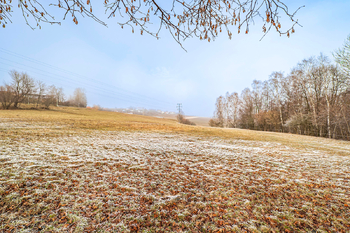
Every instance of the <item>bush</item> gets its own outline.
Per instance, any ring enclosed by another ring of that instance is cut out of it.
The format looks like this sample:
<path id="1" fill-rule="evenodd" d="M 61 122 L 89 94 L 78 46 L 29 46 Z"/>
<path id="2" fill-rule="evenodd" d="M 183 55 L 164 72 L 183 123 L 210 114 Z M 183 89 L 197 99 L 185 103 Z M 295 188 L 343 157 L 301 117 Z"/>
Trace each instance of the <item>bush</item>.
<path id="1" fill-rule="evenodd" d="M 210 119 L 209 122 L 209 126 L 214 127 L 223 127 L 223 122 L 216 119 Z"/>
<path id="2" fill-rule="evenodd" d="M 192 125 L 196 125 L 195 123 L 190 121 L 187 119 L 186 120 L 182 114 L 178 114 L 177 117 L 178 122 L 183 124 Z"/>

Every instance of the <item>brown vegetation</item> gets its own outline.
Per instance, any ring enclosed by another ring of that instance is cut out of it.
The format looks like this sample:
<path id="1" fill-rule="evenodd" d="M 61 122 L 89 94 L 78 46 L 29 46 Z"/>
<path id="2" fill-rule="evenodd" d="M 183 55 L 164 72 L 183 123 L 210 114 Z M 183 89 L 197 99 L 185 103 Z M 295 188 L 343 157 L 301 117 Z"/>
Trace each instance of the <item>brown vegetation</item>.
<path id="1" fill-rule="evenodd" d="M 184 117 L 182 114 L 178 114 L 177 117 L 177 121 L 182 124 L 193 125 L 197 125 L 193 122 L 192 122 Z"/>
<path id="2" fill-rule="evenodd" d="M 350 140 L 350 88 L 350 73 L 345 72 L 348 63 L 342 63 L 338 66 L 331 64 L 326 57 L 321 54 L 319 57 L 304 60 L 295 67 L 289 75 L 285 76 L 280 72 L 274 72 L 270 75 L 269 79 L 263 82 L 255 79 L 252 85 L 252 90 L 248 88 L 244 89 L 240 96 L 236 93 L 231 94 L 227 93 L 225 97 L 221 96 L 217 99 L 215 115 L 210 124 L 217 127 L 232 127 L 267 131 L 284 132 L 340 139 Z M 342 64 L 346 66 L 341 70 Z"/>
<path id="3" fill-rule="evenodd" d="M 21 104 L 25 103 L 25 104 L 29 105 L 31 104 L 33 108 L 39 108 L 41 107 L 48 108 L 52 105 L 57 105 L 83 107 L 87 107 L 87 100 L 85 92 L 80 88 L 76 88 L 72 97 L 65 101 L 63 90 L 64 89 L 55 87 L 54 85 L 48 86 L 41 81 L 36 81 L 32 78 L 26 73 L 20 73 L 15 70 L 11 70 L 9 74 L 11 78 L 11 84 L 4 84 L 4 86 L 0 86 L 0 102 L 3 109 L 10 109 L 12 105 L 14 109 L 15 108 L 19 108 Z"/>
<path id="4" fill-rule="evenodd" d="M 171 120 L 78 108 L 52 108 L 52 110 L 18 110 L 0 111 L 0 232 L 38 231 L 49 232 L 175 232 L 179 231 L 198 232 L 269 232 L 324 231 L 345 232 L 350 226 L 348 187 L 350 146 L 348 142 L 305 136 L 234 129 L 224 129 L 188 126 Z"/>

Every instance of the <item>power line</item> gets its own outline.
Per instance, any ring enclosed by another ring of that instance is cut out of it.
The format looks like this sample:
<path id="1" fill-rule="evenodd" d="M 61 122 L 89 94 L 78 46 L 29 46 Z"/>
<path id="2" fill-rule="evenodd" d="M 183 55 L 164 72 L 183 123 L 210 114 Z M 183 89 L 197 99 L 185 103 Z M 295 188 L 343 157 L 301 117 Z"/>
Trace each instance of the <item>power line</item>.
<path id="1" fill-rule="evenodd" d="M 41 75 L 45 75 L 46 77 L 50 77 L 46 74 L 56 75 L 54 76 L 62 77 L 60 78 L 61 80 L 63 79 L 69 82 L 72 82 L 72 80 L 68 79 L 65 77 L 55 74 L 46 71 L 41 69 L 35 68 L 31 66 L 26 65 L 22 63 L 17 62 L 4 58 L 0 57 L 0 59 L 1 59 L 14 63 L 27 67 L 32 68 L 32 69 L 44 72 L 45 74 L 39 74 Z M 104 88 L 99 87 L 95 85 L 88 84 L 85 82 L 78 82 L 76 81 L 79 85 L 84 84 L 87 86 L 93 87 L 94 89 L 98 88 L 103 90 L 104 91 L 111 92 L 114 94 L 120 94 L 124 96 L 132 99 L 136 99 L 137 97 L 134 96 L 129 94 L 124 94 L 114 91 L 109 90 Z M 7 65 L 11 65 L 9 64 L 4 63 L 0 61 L 0 63 L 6 64 Z M 145 101 L 145 99 L 142 100 Z"/>
<path id="2" fill-rule="evenodd" d="M 98 83 L 103 85 L 104 86 L 111 87 L 115 90 L 113 90 L 114 93 L 116 88 L 119 92 L 123 92 L 130 96 L 131 95 L 135 95 L 140 97 L 144 99 L 147 99 L 159 102 L 164 104 L 164 103 L 168 104 L 173 105 L 172 103 L 162 100 L 157 99 L 143 95 L 129 91 L 123 89 L 118 87 L 116 87 L 113 85 L 104 83 L 98 80 L 93 79 L 67 70 L 63 69 L 35 59 L 16 53 L 0 47 L 1 51 L 12 56 L 18 57 L 25 60 L 29 61 L 33 63 L 48 67 L 48 68 L 52 69 L 68 74 L 72 75 L 85 81 L 88 80 L 94 83 L 94 84 Z"/>
<path id="3" fill-rule="evenodd" d="M 163 109 L 164 107 L 164 103 L 158 102 L 159 103 L 150 104 L 149 101 L 145 100 L 144 98 L 141 100 L 138 98 L 129 94 L 124 94 L 113 91 L 103 88 L 101 88 L 95 85 L 92 86 L 92 85 L 85 83 L 85 86 L 87 86 L 98 91 L 102 90 L 104 94 L 101 95 L 105 96 L 106 96 L 105 92 L 109 92 L 114 94 L 112 95 L 118 95 L 117 99 L 122 100 L 123 100 L 130 103 L 135 103 L 150 106 L 156 107 L 159 108 L 161 104 Z M 3 60 L 18 64 L 22 66 L 28 67 L 35 70 L 40 71 L 45 73 L 45 74 L 39 73 L 35 71 L 31 71 L 38 74 L 43 75 L 46 77 L 52 77 L 52 76 L 46 74 L 52 74 L 51 75 L 57 76 L 53 78 L 56 80 L 57 79 L 67 82 L 74 83 L 81 85 L 83 83 L 84 85 L 84 82 L 79 82 L 72 80 L 66 78 L 40 69 L 17 62 L 4 58 L 0 57 Z M 13 66 L 13 65 L 5 63 L 0 61 L 0 63 L 7 65 Z M 100 95 L 102 94 L 94 92 L 94 93 Z M 114 98 L 116 97 L 113 97 L 109 96 L 109 97 Z M 126 97 L 128 98 L 126 100 L 125 96 Z M 146 102 L 143 101 L 148 101 Z"/>
<path id="4" fill-rule="evenodd" d="M 149 107 L 158 108 L 164 108 L 164 105 L 162 106 L 158 104 L 148 103 L 150 102 L 144 102 L 137 99 L 131 97 L 127 98 L 124 97 L 126 96 L 118 96 L 117 99 L 122 100 L 129 103 L 145 105 Z M 115 96 L 108 95 L 108 92 L 112 92 L 107 90 L 105 92 L 102 88 L 103 93 L 100 93 L 101 90 L 98 89 L 102 89 L 94 86 L 88 85 L 90 89 L 92 89 L 96 91 L 92 91 L 90 90 L 91 93 L 101 96 L 103 96 L 107 97 L 111 99 L 115 99 L 117 97 Z M 50 77 L 57 80 L 58 79 L 70 83 L 81 85 L 81 82 L 79 82 L 72 80 L 67 79 L 54 74 L 56 77 L 55 77 L 35 71 L 30 71 L 32 72 L 41 75 L 45 75 L 45 76 L 50 78 Z M 17 63 L 24 66 L 51 74 L 51 73 L 38 69 L 19 63 Z M 10 65 L 5 63 L 0 61 L 0 63 L 7 65 Z M 4 71 L 6 70 L 1 69 Z M 67 80 L 62 80 L 64 79 L 66 79 Z"/>

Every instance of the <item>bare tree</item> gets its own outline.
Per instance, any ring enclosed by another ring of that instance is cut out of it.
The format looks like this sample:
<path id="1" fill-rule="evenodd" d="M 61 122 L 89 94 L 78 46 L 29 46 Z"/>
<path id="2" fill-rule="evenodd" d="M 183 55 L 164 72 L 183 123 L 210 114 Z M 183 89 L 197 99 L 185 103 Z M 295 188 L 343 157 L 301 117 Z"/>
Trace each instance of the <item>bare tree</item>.
<path id="1" fill-rule="evenodd" d="M 34 81 L 33 79 L 28 76 L 28 74 L 24 73 L 20 73 L 14 70 L 13 70 L 8 74 L 10 74 L 12 81 L 11 85 L 13 89 L 14 95 L 14 107 L 17 108 L 19 103 L 22 103 L 27 96 L 28 94 L 32 94 L 34 91 L 35 86 Z"/>
<path id="2" fill-rule="evenodd" d="M 340 97 L 341 97 L 339 103 L 340 101 L 340 113 L 338 118 L 338 122 L 341 126 L 339 128 L 341 132 L 343 140 L 344 139 L 350 140 L 350 108 L 347 106 L 350 106 L 350 93 L 349 91 L 345 91 L 347 92 L 341 94 Z"/>
<path id="3" fill-rule="evenodd" d="M 217 98 L 215 107 L 214 118 L 209 121 L 209 125 L 213 127 L 224 127 L 224 120 L 225 122 L 224 114 L 224 110 L 225 106 L 224 105 L 224 101 L 225 101 L 223 96 L 221 96 Z"/>
<path id="4" fill-rule="evenodd" d="M 45 95 L 43 101 L 44 104 L 46 108 L 49 108 L 49 106 L 55 104 L 57 95 L 57 88 L 53 85 L 49 86 L 46 90 Z"/>
<path id="5" fill-rule="evenodd" d="M 57 91 L 56 95 L 58 96 L 56 96 L 57 100 L 57 108 L 60 102 L 64 102 L 65 97 L 62 86 L 61 88 L 58 88 Z"/>
<path id="6" fill-rule="evenodd" d="M 227 114 L 226 112 L 227 118 L 227 127 L 234 127 L 236 128 L 238 124 L 238 120 L 239 116 L 238 117 L 241 102 L 239 97 L 238 93 L 234 92 L 226 97 L 227 109 L 226 108 Z"/>
<path id="7" fill-rule="evenodd" d="M 37 108 L 41 100 L 42 96 L 46 90 L 46 84 L 41 81 L 37 81 L 37 101 L 36 106 Z"/>
<path id="8" fill-rule="evenodd" d="M 14 95 L 13 88 L 9 85 L 5 84 L 4 86 L 0 86 L 0 100 L 3 109 L 9 109 L 11 105 L 14 101 L 15 97 Z"/>
<path id="9" fill-rule="evenodd" d="M 327 110 L 327 125 L 328 137 L 330 138 L 332 137 L 331 120 L 331 109 L 335 110 L 335 107 L 340 103 L 338 103 L 340 95 L 338 94 L 343 93 L 344 93 L 349 86 L 349 77 L 348 77 L 341 72 L 340 71 L 336 66 L 332 65 L 329 65 L 324 67 L 324 73 L 326 74 L 325 87 L 325 95 Z M 335 133 L 335 129 L 334 127 L 333 133 L 334 135 Z M 335 115 L 336 111 L 335 112 L 334 110 L 333 115 Z M 333 126 L 336 127 L 336 124 Z"/>
<path id="10" fill-rule="evenodd" d="M 295 68 L 293 68 L 290 74 L 285 77 L 282 83 L 282 92 L 284 96 L 285 100 L 285 126 L 288 127 L 288 132 L 298 133 L 301 134 L 301 132 L 307 125 L 307 121 L 304 121 L 309 118 L 305 114 L 305 97 L 302 92 L 303 88 L 300 82 L 299 75 L 299 71 Z"/>
<path id="11" fill-rule="evenodd" d="M 333 55 L 337 64 L 339 64 L 345 74 L 347 74 L 347 76 L 350 76 L 350 34 L 342 48 L 338 49 Z"/>
<path id="12" fill-rule="evenodd" d="M 261 81 L 257 80 L 254 80 L 252 84 L 252 94 L 254 106 L 254 110 L 257 115 L 261 109 L 262 111 L 262 96 L 263 92 L 262 85 L 263 85 Z"/>
<path id="13" fill-rule="evenodd" d="M 262 110 L 263 108 L 266 112 L 267 111 L 271 110 L 273 106 L 272 101 L 273 103 L 273 98 L 271 94 L 272 90 L 271 89 L 270 84 L 267 79 L 266 81 L 263 82 L 262 87 Z"/>
<path id="14" fill-rule="evenodd" d="M 298 73 L 300 80 L 300 86 L 303 90 L 304 95 L 307 102 L 308 111 L 311 111 L 313 118 L 313 124 L 315 127 L 314 136 L 322 136 L 322 126 L 319 121 L 321 105 L 321 101 L 323 97 L 324 81 L 325 77 L 323 73 L 322 63 L 328 62 L 322 55 L 317 58 L 312 57 L 308 59 L 304 59 L 301 63 L 298 64 L 298 69 L 300 72 Z"/>
<path id="15" fill-rule="evenodd" d="M 226 122 L 224 126 L 228 126 L 237 119 L 238 127 L 252 129 L 278 131 L 288 132 L 309 135 L 319 136 L 331 138 L 338 138 L 350 140 L 350 77 L 346 70 L 346 60 L 341 63 L 338 60 L 338 65 L 332 64 L 327 57 L 322 55 L 305 59 L 292 69 L 291 73 L 285 76 L 280 72 L 274 72 L 270 75 L 269 79 L 263 82 L 254 80 L 252 86 L 252 91 L 248 88 L 243 90 L 239 99 L 234 96 L 227 93 L 225 97 L 221 96 L 217 99 L 215 117 L 219 118 L 220 112 Z M 239 112 L 233 116 L 233 106 L 239 105 Z M 239 104 L 232 104 L 235 98 Z"/>
<path id="16" fill-rule="evenodd" d="M 137 27 L 141 34 L 145 32 L 159 38 L 159 33 L 162 28 L 168 30 L 175 40 L 181 44 L 180 39 L 185 39 L 191 37 L 196 37 L 210 41 L 218 36 L 219 33 L 225 31 L 230 39 L 232 36 L 233 27 L 235 27 L 238 33 L 242 32 L 249 33 L 249 27 L 255 23 L 255 18 L 260 18 L 263 33 L 267 33 L 270 29 L 274 29 L 280 34 L 284 34 L 288 36 L 295 31 L 294 26 L 299 23 L 295 18 L 295 14 L 301 7 L 291 12 L 286 4 L 281 1 L 267 0 L 245 0 L 241 1 L 231 0 L 220 0 L 216 1 L 200 0 L 186 0 L 182 1 L 178 0 L 167 1 L 153 0 L 105 0 L 103 4 L 108 18 L 113 18 L 116 16 L 121 27 L 129 26 L 133 32 Z M 29 22 L 34 20 L 34 25 L 40 27 L 41 23 L 61 23 L 54 20 L 54 16 L 49 13 L 46 9 L 48 5 L 61 9 L 64 14 L 63 20 L 70 15 L 75 24 L 78 24 L 78 18 L 87 16 L 104 25 L 107 24 L 93 14 L 92 1 L 72 0 L 45 1 L 33 0 L 27 0 L 25 1 L 18 1 L 18 7 L 22 12 L 27 24 L 31 27 L 34 28 Z M 11 1 L 0 1 L 0 23 L 4 28 L 7 23 L 11 22 L 11 11 L 18 8 L 13 6 Z M 283 30 L 281 23 L 281 15 L 289 19 L 289 25 L 283 26 Z M 150 24 L 158 25 L 158 29 L 149 28 Z"/>
<path id="17" fill-rule="evenodd" d="M 240 117 L 241 115 L 240 123 L 243 128 L 250 129 L 254 129 L 254 102 L 251 90 L 249 88 L 245 88 L 242 92 L 241 94 L 241 98 L 242 104 L 240 110 Z"/>
<path id="18" fill-rule="evenodd" d="M 86 95 L 84 90 L 80 88 L 76 88 L 75 90 L 72 98 L 72 102 L 73 102 L 75 106 L 80 107 L 86 107 L 87 105 L 87 100 Z"/>
<path id="19" fill-rule="evenodd" d="M 272 88 L 272 94 L 275 100 L 276 107 L 278 108 L 280 122 L 280 126 L 282 133 L 283 131 L 283 125 L 284 123 L 282 109 L 282 93 L 283 89 L 282 88 L 283 78 L 284 78 L 282 73 L 280 72 L 273 72 L 270 76 L 270 84 Z"/>

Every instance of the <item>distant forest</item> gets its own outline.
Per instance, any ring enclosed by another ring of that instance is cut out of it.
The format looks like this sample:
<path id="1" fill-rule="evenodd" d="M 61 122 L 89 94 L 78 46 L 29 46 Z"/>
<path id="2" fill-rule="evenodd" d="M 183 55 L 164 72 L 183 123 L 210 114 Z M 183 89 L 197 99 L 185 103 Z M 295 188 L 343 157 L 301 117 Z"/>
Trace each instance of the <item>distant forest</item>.
<path id="1" fill-rule="evenodd" d="M 210 126 L 217 127 L 230 127 L 257 130 L 282 132 L 325 137 L 337 139 L 350 140 L 350 35 L 344 46 L 333 53 L 335 64 L 331 63 L 329 58 L 321 54 L 320 56 L 305 59 L 294 67 L 289 74 L 285 75 L 281 72 L 273 72 L 267 81 L 254 80 L 252 84 L 252 88 L 245 88 L 240 95 L 236 92 L 218 97 L 216 101 L 216 107 L 213 118 L 209 122 Z"/>

